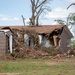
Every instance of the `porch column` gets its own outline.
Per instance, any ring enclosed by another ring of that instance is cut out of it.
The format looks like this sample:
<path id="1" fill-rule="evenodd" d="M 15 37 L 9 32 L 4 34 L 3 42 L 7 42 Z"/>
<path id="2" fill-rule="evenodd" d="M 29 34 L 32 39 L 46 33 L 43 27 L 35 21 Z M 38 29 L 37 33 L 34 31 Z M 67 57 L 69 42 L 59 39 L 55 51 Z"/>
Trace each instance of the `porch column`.
<path id="1" fill-rule="evenodd" d="M 38 35 L 39 37 L 39 44 L 43 43 L 42 42 L 42 35 Z"/>
<path id="2" fill-rule="evenodd" d="M 12 53 L 12 34 L 10 34 L 9 39 L 9 43 L 10 53 Z"/>

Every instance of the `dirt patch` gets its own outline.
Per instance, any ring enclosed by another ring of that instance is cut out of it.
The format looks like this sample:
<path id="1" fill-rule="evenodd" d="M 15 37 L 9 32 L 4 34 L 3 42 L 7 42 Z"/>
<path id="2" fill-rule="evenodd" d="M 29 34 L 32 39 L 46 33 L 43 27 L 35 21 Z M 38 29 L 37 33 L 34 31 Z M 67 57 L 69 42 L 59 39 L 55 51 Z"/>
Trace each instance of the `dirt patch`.
<path id="1" fill-rule="evenodd" d="M 55 61 L 51 61 L 53 62 L 45 62 L 46 65 L 51 66 L 55 65 L 59 65 L 63 62 L 57 61 L 59 62 Z"/>
<path id="2" fill-rule="evenodd" d="M 18 73 L 0 73 L 0 75 L 21 75 Z"/>
<path id="3" fill-rule="evenodd" d="M 66 62 L 62 59 L 53 59 L 55 60 L 48 62 L 50 61 L 45 62 L 45 64 L 49 66 L 58 65 L 63 64 L 61 63 Z"/>
<path id="4" fill-rule="evenodd" d="M 45 62 L 45 64 L 49 66 L 56 65 L 59 63 L 57 62 Z"/>

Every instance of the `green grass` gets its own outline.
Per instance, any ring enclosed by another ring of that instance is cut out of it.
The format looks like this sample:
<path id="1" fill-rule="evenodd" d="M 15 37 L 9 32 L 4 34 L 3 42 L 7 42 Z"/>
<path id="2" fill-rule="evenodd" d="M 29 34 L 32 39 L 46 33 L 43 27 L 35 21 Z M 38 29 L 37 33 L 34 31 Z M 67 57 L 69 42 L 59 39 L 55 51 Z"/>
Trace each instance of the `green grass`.
<path id="1" fill-rule="evenodd" d="M 20 75 L 75 75 L 75 58 L 71 58 L 59 59 L 60 60 L 56 59 L 51 59 L 53 58 L 49 59 L 31 59 L 17 60 L 12 61 L 11 59 L 10 61 L 4 60 L 0 60 L 0 73 L 20 73 Z"/>

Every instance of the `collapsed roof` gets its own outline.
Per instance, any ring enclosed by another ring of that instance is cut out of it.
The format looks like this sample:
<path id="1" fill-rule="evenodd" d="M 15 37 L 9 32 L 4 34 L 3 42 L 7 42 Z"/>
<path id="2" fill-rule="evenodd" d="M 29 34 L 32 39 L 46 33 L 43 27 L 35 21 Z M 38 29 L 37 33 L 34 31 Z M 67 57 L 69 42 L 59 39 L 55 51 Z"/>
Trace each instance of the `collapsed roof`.
<path id="1" fill-rule="evenodd" d="M 65 28 L 67 29 L 65 29 L 66 31 L 69 35 L 69 36 L 73 37 L 71 33 L 67 27 L 66 25 L 44 25 L 42 26 L 33 26 L 35 27 L 31 26 L 1 26 L 0 29 L 8 29 L 12 30 L 13 29 L 17 29 L 21 30 L 22 29 L 33 30 L 37 32 L 39 34 L 48 34 L 49 32 L 49 34 L 56 30 L 62 29 Z"/>

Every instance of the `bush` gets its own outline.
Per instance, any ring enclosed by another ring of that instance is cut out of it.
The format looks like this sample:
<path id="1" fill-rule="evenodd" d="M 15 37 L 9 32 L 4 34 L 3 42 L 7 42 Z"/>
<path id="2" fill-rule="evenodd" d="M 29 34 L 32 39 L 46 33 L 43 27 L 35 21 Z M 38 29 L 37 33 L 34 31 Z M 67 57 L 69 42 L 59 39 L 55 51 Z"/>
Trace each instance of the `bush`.
<path id="1" fill-rule="evenodd" d="M 71 43 L 72 48 L 75 48 L 75 41 L 74 39 Z"/>

